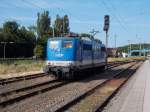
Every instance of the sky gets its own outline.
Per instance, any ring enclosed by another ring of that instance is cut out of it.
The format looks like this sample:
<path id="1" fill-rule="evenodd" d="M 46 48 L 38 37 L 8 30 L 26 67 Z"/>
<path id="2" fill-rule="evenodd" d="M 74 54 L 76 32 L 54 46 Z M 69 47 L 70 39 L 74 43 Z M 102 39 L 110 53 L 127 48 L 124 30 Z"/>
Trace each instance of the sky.
<path id="1" fill-rule="evenodd" d="M 97 30 L 101 33 L 99 33 L 94 37 L 100 39 L 104 44 L 105 42 L 105 32 L 103 31 L 104 19 L 104 15 L 110 15 L 110 19 L 109 40 L 109 47 L 115 47 L 115 39 L 116 41 L 116 46 L 122 46 L 131 43 L 131 44 L 138 43 L 150 43 L 150 10 L 149 3 L 150 5 L 150 0 L 0 0 L 0 27 L 2 27 L 4 22 L 11 20 L 15 20 L 16 21 L 21 25 L 23 25 L 27 27 L 31 25 L 36 25 L 37 18 L 37 14 L 38 12 L 42 13 L 44 11 L 49 11 L 49 13 L 53 23 L 56 17 L 56 13 L 62 16 L 66 14 L 69 16 L 70 24 L 71 31 L 81 33 L 88 33 L 93 29 Z"/>

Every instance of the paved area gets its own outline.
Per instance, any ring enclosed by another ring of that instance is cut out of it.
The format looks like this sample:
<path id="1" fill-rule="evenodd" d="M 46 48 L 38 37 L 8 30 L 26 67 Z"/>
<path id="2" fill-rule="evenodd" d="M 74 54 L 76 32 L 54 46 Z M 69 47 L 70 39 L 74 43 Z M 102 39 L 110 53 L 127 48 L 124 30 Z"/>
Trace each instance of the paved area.
<path id="1" fill-rule="evenodd" d="M 141 67 L 139 69 L 129 81 L 128 83 L 124 85 L 124 86 L 119 92 L 112 100 L 104 110 L 104 112 L 150 112 L 150 61 L 148 60 L 149 61 L 145 61 Z"/>

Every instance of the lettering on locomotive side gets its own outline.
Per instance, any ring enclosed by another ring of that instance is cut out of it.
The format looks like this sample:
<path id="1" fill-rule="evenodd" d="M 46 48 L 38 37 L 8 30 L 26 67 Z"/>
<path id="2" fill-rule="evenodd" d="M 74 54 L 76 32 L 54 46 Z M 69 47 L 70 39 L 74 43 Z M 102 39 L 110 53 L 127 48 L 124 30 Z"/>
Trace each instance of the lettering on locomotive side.
<path id="1" fill-rule="evenodd" d="M 55 54 L 55 57 L 63 57 L 65 55 L 63 54 Z"/>

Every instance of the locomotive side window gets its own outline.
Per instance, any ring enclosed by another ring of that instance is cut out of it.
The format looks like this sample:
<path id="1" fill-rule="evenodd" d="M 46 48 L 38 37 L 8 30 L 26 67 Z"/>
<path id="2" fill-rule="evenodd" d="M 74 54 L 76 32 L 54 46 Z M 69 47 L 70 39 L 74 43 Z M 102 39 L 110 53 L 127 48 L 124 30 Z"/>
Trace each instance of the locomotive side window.
<path id="1" fill-rule="evenodd" d="M 83 45 L 83 50 L 92 50 L 92 45 L 84 44 Z"/>
<path id="2" fill-rule="evenodd" d="M 101 51 L 105 52 L 106 50 L 106 48 L 105 47 L 101 47 Z"/>
<path id="3" fill-rule="evenodd" d="M 72 41 L 63 41 L 62 46 L 64 48 L 72 48 Z"/>
<path id="4" fill-rule="evenodd" d="M 53 49 L 57 49 L 59 46 L 59 42 L 57 41 L 50 41 L 50 48 Z"/>

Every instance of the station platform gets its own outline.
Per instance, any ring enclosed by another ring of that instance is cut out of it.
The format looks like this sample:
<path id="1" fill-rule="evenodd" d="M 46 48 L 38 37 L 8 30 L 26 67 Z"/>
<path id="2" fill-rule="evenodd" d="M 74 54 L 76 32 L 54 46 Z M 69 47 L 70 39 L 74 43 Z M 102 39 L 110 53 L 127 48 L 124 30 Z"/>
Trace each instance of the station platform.
<path id="1" fill-rule="evenodd" d="M 144 62 L 134 75 L 123 87 L 109 103 L 105 108 L 103 112 L 150 112 L 150 60 L 148 60 Z"/>

